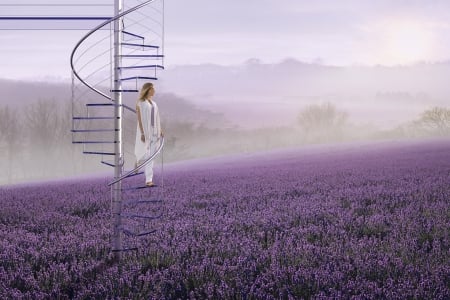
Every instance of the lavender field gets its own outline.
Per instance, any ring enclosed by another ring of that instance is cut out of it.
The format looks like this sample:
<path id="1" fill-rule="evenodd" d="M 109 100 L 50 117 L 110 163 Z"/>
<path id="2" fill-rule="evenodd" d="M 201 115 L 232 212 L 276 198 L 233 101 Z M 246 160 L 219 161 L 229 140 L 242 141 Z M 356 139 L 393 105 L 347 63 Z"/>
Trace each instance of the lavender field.
<path id="1" fill-rule="evenodd" d="M 125 253 L 121 262 L 113 261 L 109 253 L 110 221 L 110 190 L 106 185 L 108 178 L 101 178 L 5 187 L 0 187 L 0 299 L 286 299 L 450 299 L 450 141 L 430 140 L 333 146 L 319 146 L 173 164 L 165 168 L 165 185 L 163 203 L 157 206 L 164 216 L 153 223 L 156 233 L 139 239 L 140 250 Z M 125 192 L 125 199 L 151 198 L 161 192 L 160 188 Z M 132 178 L 126 185 L 133 186 L 141 182 L 143 178 Z"/>

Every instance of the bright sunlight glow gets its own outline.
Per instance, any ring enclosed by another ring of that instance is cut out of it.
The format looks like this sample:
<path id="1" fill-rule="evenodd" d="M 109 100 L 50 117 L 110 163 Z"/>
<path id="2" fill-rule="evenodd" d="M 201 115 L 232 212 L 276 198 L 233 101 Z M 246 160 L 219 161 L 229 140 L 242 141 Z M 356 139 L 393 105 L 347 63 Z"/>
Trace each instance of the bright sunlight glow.
<path id="1" fill-rule="evenodd" d="M 391 65 L 400 64 L 408 64 L 426 60 L 431 55 L 433 39 L 432 38 L 432 34 L 427 30 L 423 24 L 412 22 L 390 22 L 383 25 L 383 35 L 382 39 L 383 43 L 380 47 L 380 59 L 382 63 Z"/>

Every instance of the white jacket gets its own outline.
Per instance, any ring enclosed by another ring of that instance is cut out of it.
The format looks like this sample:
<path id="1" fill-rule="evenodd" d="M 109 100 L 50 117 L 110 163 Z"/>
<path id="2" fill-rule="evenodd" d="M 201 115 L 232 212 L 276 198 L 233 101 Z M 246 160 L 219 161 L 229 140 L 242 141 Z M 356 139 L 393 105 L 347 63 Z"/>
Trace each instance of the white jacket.
<path id="1" fill-rule="evenodd" d="M 136 138 L 135 149 L 135 155 L 137 161 L 141 160 L 150 150 L 150 144 L 156 143 L 161 134 L 161 126 L 160 121 L 159 110 L 156 102 L 152 100 L 152 104 L 148 101 L 144 101 L 138 100 L 137 105 L 139 108 L 141 115 L 141 119 L 145 138 L 145 142 L 141 142 L 141 132 L 139 126 L 139 122 L 137 122 Z M 154 110 L 154 126 L 152 126 L 151 122 L 152 106 Z"/>

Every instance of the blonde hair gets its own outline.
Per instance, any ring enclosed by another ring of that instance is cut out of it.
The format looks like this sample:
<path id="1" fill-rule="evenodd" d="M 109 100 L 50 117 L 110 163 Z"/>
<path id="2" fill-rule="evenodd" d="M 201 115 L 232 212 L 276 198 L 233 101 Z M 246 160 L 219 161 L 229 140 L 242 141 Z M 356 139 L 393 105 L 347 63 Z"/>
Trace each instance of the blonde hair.
<path id="1" fill-rule="evenodd" d="M 144 101 L 146 98 L 148 93 L 153 87 L 153 83 L 149 82 L 147 82 L 142 86 L 139 97 L 139 100 Z"/>

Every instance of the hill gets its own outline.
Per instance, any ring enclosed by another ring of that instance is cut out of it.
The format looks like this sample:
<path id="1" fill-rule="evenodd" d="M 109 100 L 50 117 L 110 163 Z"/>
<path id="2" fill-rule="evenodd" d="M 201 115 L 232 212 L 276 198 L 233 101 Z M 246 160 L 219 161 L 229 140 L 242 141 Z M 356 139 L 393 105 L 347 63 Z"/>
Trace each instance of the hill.
<path id="1" fill-rule="evenodd" d="M 450 90 L 446 80 L 450 75 L 450 62 L 432 63 L 422 63 L 413 65 L 388 67 L 380 66 L 350 66 L 342 67 L 303 62 L 292 59 L 287 59 L 278 63 L 268 64 L 255 59 L 250 59 L 245 64 L 225 66 L 210 64 L 169 66 L 161 73 L 156 85 L 158 94 L 172 94 L 188 102 L 200 110 L 218 113 L 236 125 L 252 128 L 270 126 L 291 126 L 296 123 L 296 117 L 300 109 L 308 105 L 328 102 L 349 113 L 351 121 L 357 123 L 371 123 L 375 125 L 391 128 L 401 123 L 415 118 L 424 110 L 434 106 L 448 107 Z M 40 98 L 70 100 L 70 85 L 62 82 L 31 82 L 7 81 L 0 79 L 0 88 L 3 94 L 3 103 L 28 103 Z"/>
<path id="2" fill-rule="evenodd" d="M 287 59 L 279 63 L 267 64 L 256 59 L 252 59 L 243 64 L 232 66 L 223 66 L 210 64 L 177 66 L 165 70 L 159 83 L 162 90 L 185 96 L 198 106 L 222 113 L 234 123 L 248 127 L 254 127 L 268 125 L 294 125 L 299 110 L 308 105 L 329 102 L 348 112 L 352 121 L 358 123 L 372 123 L 378 126 L 392 127 L 402 122 L 413 119 L 422 111 L 432 106 L 448 106 L 450 90 L 445 78 L 450 77 L 450 62 L 424 63 L 412 65 L 387 67 L 381 66 L 347 66 L 343 67 L 301 62 L 294 59 Z M 251 115 L 245 113 L 251 111 Z"/>
<path id="3" fill-rule="evenodd" d="M 22 110 L 29 106 L 34 104 L 40 100 L 53 100 L 58 105 L 62 107 L 70 105 L 71 99 L 71 85 L 64 82 L 39 82 L 11 80 L 0 79 L 0 87 L 3 99 L 0 107 L 9 106 L 12 108 L 17 108 Z M 200 109 L 187 99 L 168 92 L 169 93 L 159 93 L 156 97 L 166 118 L 180 122 L 210 123 L 213 127 L 227 122 L 222 115 L 218 113 L 213 113 L 205 109 Z M 130 105 L 134 106 L 136 94 L 126 94 L 123 101 Z M 103 100 L 100 96 L 98 102 Z"/>

